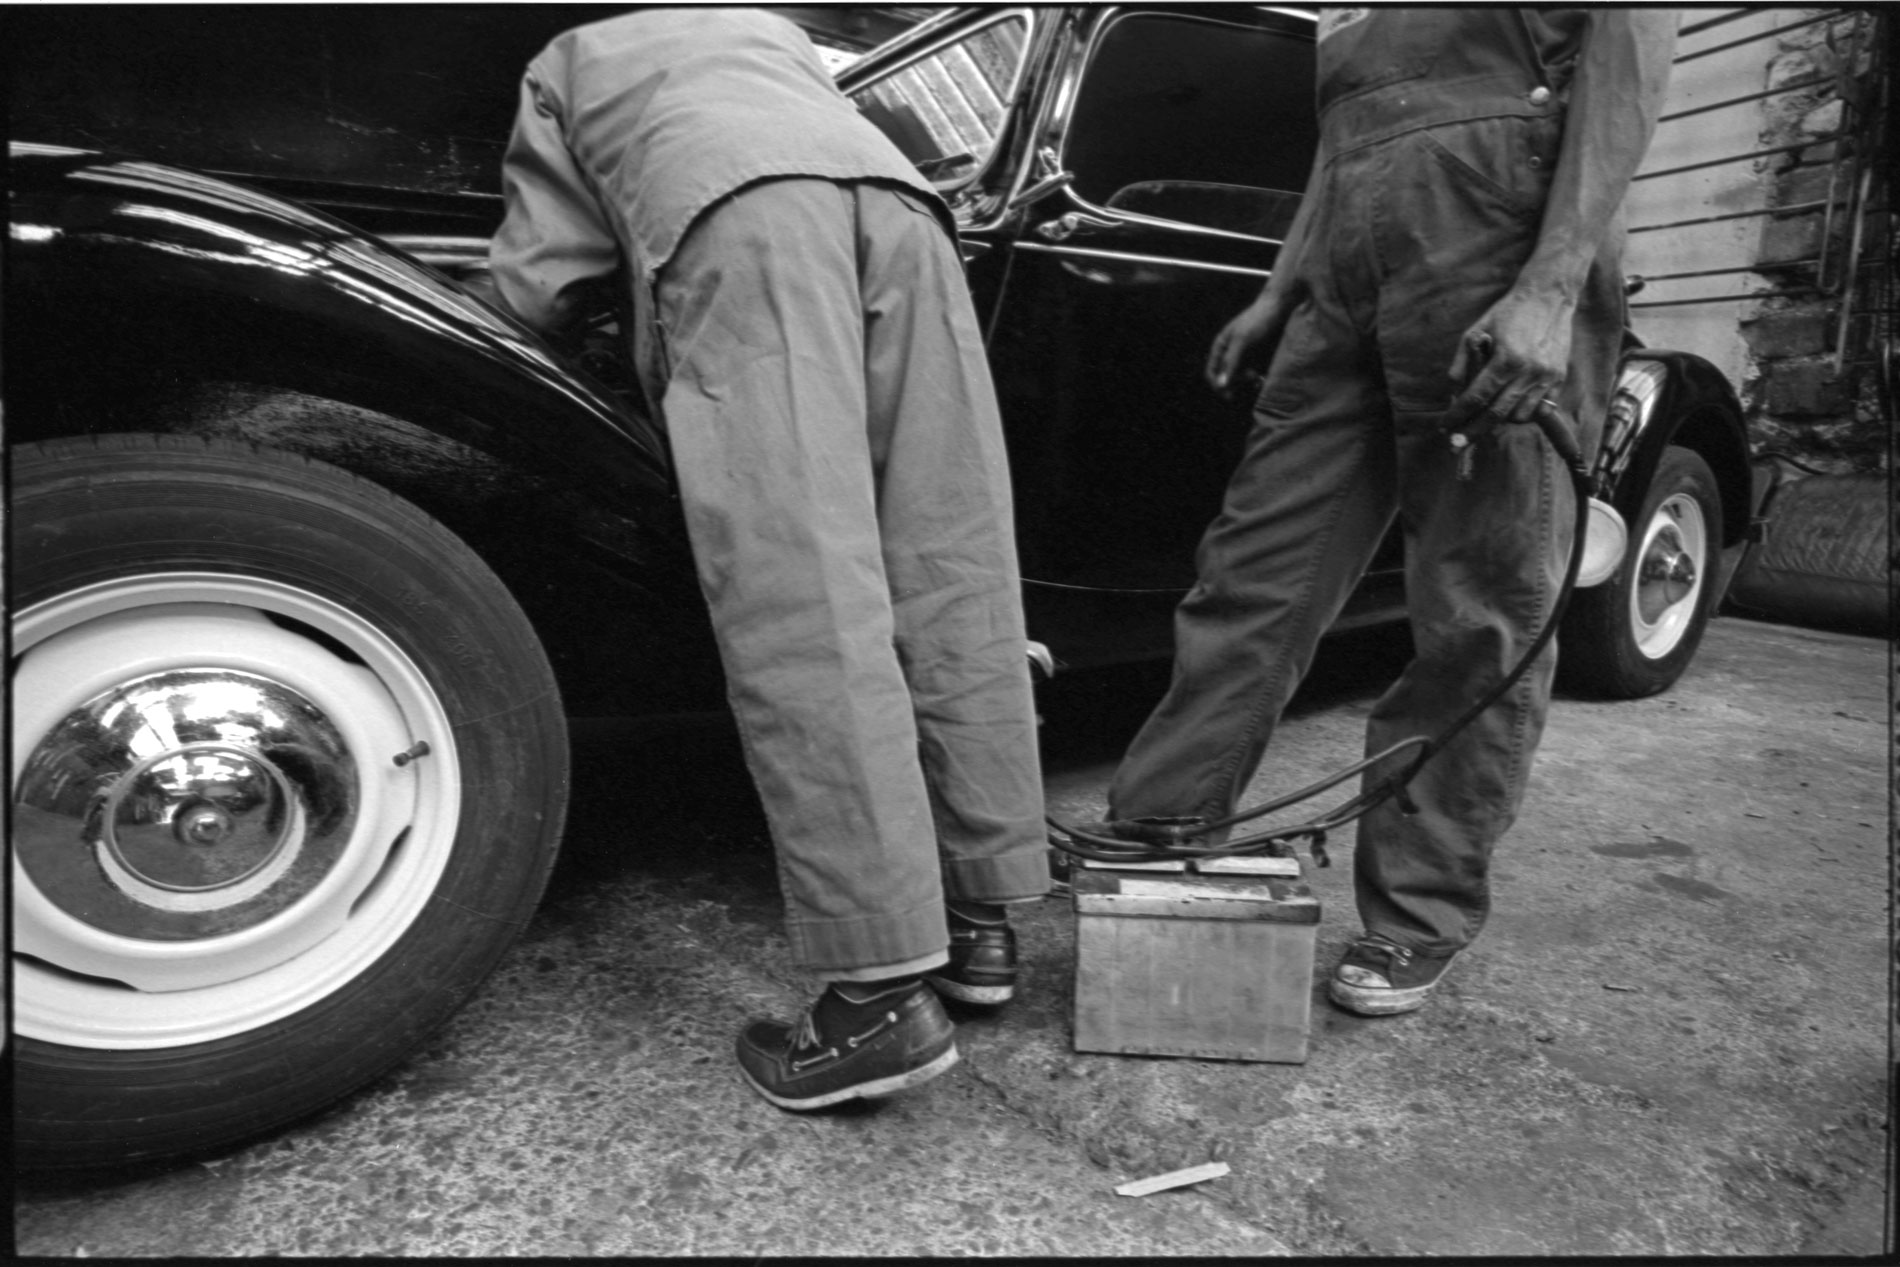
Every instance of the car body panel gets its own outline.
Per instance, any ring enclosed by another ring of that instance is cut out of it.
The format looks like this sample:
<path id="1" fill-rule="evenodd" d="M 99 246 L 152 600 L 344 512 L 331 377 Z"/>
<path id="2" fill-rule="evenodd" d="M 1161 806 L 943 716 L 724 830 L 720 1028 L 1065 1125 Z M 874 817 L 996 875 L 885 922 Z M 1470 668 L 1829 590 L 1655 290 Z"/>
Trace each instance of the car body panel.
<path id="1" fill-rule="evenodd" d="M 1740 403 L 1731 384 L 1712 364 L 1695 354 L 1677 351 L 1639 347 L 1626 350 L 1595 468 L 1598 485 L 1622 514 L 1633 515 L 1666 447 L 1679 444 L 1705 457 L 1717 479 L 1723 503 L 1723 546 L 1735 546 L 1747 537 L 1760 505 L 1750 472 L 1750 451 Z"/>
<path id="2" fill-rule="evenodd" d="M 332 461 L 418 502 L 479 548 L 536 618 L 568 691 L 583 711 L 634 712 L 717 706 L 719 677 L 660 431 L 649 420 L 526 329 L 423 264 L 354 227 L 252 188 L 151 162 L 65 148 L 15 143 L 10 168 L 7 360 L 10 443 L 88 432 L 152 430 L 234 435 Z"/>
<path id="3" fill-rule="evenodd" d="M 12 244 L 14 310 L 58 312 L 45 329 L 9 331 L 13 436 L 118 425 L 126 400 L 163 396 L 188 380 L 234 379 L 351 403 L 412 425 L 406 444 L 434 442 L 492 460 L 490 484 L 520 478 L 517 496 L 450 513 L 469 479 L 402 482 L 377 469 L 420 459 L 369 455 L 360 438 L 324 450 L 313 433 L 286 428 L 257 437 L 344 461 L 503 548 L 585 558 L 644 602 L 695 611 L 660 430 L 646 420 L 629 379 L 557 351 L 437 274 L 480 282 L 484 242 L 502 213 L 493 174 L 521 61 L 580 10 L 501 15 L 489 35 L 458 13 L 454 38 L 485 52 L 469 66 L 507 102 L 457 100 L 413 114 L 404 92 L 376 87 L 363 109 L 385 138 L 319 136 L 307 85 L 284 88 L 289 112 L 262 123 L 271 145 L 252 162 L 226 138 L 204 152 L 271 195 L 139 164 L 137 198 L 124 182 L 133 160 L 36 158 L 14 164 L 15 217 L 61 236 Z M 1246 392 L 1223 401 L 1201 383 L 1206 346 L 1267 278 L 1315 143 L 1309 12 L 1232 4 L 948 8 L 871 53 L 839 77 L 855 96 L 1000 30 L 981 55 L 1018 58 L 1000 78 L 977 161 L 939 165 L 933 178 L 955 213 L 1004 411 L 1031 634 L 1068 666 L 1169 655 L 1172 608 L 1194 579 L 1194 544 L 1215 513 L 1251 422 Z M 1749 526 L 1747 450 L 1734 391 L 1698 357 L 1645 349 L 1630 353 L 1627 416 L 1615 421 L 1598 471 L 1614 503 L 1632 503 L 1669 442 L 1695 447 L 1719 475 L 1731 540 Z M 1340 617 L 1340 627 L 1404 618 L 1400 549 L 1395 533 Z M 29 119 L 84 117 L 94 126 L 109 112 L 56 75 L 19 91 Z M 486 128 L 443 166 L 424 163 L 433 130 Z M 210 222 L 217 230 L 113 209 L 116 200 Z M 37 360 L 109 367 L 108 373 L 38 375 Z M 559 619 L 559 640 L 583 647 L 578 610 Z M 613 656 L 576 649 L 600 667 L 589 690 L 604 690 Z M 239 79 L 216 91 L 250 100 L 270 87 Z M 553 587 L 523 558 L 524 584 Z M 165 145 L 184 155 L 190 135 Z"/>
<path id="4" fill-rule="evenodd" d="M 974 294 L 984 317 L 1013 463 L 1030 627 L 1067 664 L 1168 654 L 1172 605 L 1193 581 L 1194 545 L 1217 511 L 1252 418 L 1249 399 L 1220 400 L 1200 381 L 1206 353 L 1219 329 L 1259 293 L 1293 214 L 1317 143 L 1309 12 L 1252 6 L 1128 5 L 1015 11 L 1028 26 L 1017 96 L 984 161 L 937 183 L 959 216 Z M 1751 520 L 1748 449 L 1735 393 L 1709 363 L 1688 354 L 1632 348 L 1596 477 L 1614 504 L 1632 509 L 1667 445 L 1681 442 L 1707 457 L 1723 489 L 1727 542 L 1738 541 Z M 861 101 L 879 85 L 918 70 L 1004 17 L 999 10 L 950 11 L 871 54 L 840 76 L 841 88 Z M 1335 628 L 1403 618 L 1402 551 L 1395 529 Z"/>
<path id="5" fill-rule="evenodd" d="M 11 287 L 28 304 L 57 292 L 63 308 L 103 291 L 107 303 L 137 292 L 162 310 L 242 314 L 218 325 L 194 322 L 194 337 L 213 341 L 195 354 L 252 364 L 262 356 L 342 400 L 368 389 L 350 383 L 412 380 L 419 403 L 403 412 L 433 416 L 451 437 L 484 448 L 531 450 L 578 485 L 632 500 L 670 497 L 670 475 L 662 433 L 560 360 L 518 323 L 350 226 L 247 187 L 152 163 L 50 147 L 14 145 L 10 176 Z M 305 338 L 356 354 L 348 361 L 313 354 Z M 538 424 L 501 433 L 493 429 L 509 416 L 535 418 Z"/>

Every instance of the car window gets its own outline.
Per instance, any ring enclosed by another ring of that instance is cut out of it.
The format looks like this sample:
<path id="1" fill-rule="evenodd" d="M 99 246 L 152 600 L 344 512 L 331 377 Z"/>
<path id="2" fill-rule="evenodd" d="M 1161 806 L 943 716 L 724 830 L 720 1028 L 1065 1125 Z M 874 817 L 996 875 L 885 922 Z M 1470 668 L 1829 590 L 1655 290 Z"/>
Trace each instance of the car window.
<path id="1" fill-rule="evenodd" d="M 1113 22 L 1099 39 L 1084 74 L 1064 144 L 1063 166 L 1074 173 L 1074 191 L 1098 204 L 1272 237 L 1264 228 L 1286 224 L 1317 147 L 1313 43 L 1300 35 L 1214 20 L 1157 14 L 1131 14 Z"/>
<path id="2" fill-rule="evenodd" d="M 924 175 L 940 187 L 950 187 L 969 179 L 985 165 L 997 140 L 1023 64 L 1028 32 L 1027 20 L 1019 14 L 1010 14 L 850 94 L 862 114 L 885 133 Z"/>

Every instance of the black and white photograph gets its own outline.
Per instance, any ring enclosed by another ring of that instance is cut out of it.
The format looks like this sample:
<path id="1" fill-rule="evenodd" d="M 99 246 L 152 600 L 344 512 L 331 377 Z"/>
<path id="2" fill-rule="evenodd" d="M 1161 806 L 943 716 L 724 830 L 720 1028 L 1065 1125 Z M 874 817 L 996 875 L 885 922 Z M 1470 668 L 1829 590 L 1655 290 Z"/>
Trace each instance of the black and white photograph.
<path id="1" fill-rule="evenodd" d="M 1900 650 L 1894 78 L 1900 7 L 1161 4 L 962 6 L 506 3 L 4 3 L 7 228 L 0 291 L 10 781 L 6 1006 L 15 1258 L 1887 1258 L 1899 1250 L 1891 1113 L 1900 1082 Z"/>

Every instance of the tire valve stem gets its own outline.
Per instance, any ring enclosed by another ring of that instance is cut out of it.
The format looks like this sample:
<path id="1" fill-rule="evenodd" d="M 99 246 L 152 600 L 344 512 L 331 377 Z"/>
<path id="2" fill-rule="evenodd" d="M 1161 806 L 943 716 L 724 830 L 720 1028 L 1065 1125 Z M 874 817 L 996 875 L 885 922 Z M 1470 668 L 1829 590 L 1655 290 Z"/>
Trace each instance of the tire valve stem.
<path id="1" fill-rule="evenodd" d="M 394 756 L 394 764 L 398 767 L 405 767 L 415 760 L 430 754 L 431 749 L 427 741 L 418 741 L 409 749 Z"/>

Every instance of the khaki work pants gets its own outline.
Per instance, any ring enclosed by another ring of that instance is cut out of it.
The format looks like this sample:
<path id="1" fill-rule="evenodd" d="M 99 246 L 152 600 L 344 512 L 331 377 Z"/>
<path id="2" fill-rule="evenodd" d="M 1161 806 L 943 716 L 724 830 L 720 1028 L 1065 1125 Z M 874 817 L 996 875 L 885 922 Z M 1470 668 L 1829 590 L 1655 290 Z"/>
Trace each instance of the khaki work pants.
<path id="1" fill-rule="evenodd" d="M 799 178 L 753 183 L 707 210 L 659 274 L 652 297 L 664 378 L 646 385 L 659 404 L 675 461 L 688 529 L 748 760 L 775 842 L 792 949 L 800 966 L 835 980 L 926 970 L 946 961 L 945 897 L 1002 903 L 1039 897 L 1049 886 L 1039 766 L 1004 444 L 987 363 L 955 247 L 938 216 L 915 195 L 888 184 Z"/>

